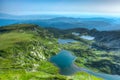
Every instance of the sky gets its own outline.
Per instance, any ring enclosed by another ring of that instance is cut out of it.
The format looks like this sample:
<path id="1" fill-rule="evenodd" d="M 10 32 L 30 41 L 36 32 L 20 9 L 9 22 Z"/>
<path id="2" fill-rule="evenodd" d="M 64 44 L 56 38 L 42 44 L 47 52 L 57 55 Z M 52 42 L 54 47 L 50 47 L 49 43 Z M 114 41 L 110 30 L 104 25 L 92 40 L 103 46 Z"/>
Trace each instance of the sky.
<path id="1" fill-rule="evenodd" d="M 24 15 L 41 14 L 77 14 L 75 15 L 84 14 L 101 15 L 116 15 L 114 16 L 120 15 L 120 0 L 0 0 L 0 13 L 4 13 L 16 15 Z"/>

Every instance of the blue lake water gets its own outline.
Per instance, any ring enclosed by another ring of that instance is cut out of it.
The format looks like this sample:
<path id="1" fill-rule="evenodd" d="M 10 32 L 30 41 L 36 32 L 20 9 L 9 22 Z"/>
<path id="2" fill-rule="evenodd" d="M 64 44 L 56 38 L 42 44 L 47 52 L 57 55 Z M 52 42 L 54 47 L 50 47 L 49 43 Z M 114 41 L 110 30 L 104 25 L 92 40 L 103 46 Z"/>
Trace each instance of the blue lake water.
<path id="1" fill-rule="evenodd" d="M 55 64 L 55 65 L 59 67 L 60 71 L 61 74 L 66 75 L 70 75 L 75 73 L 76 72 L 80 71 L 84 71 L 95 76 L 102 78 L 106 80 L 120 80 L 120 76 L 118 75 L 111 75 L 103 73 L 98 73 L 87 69 L 81 68 L 80 68 L 74 64 L 74 62 L 76 58 L 76 57 L 71 54 L 72 53 L 66 50 L 63 50 L 56 55 L 50 58 L 50 61 Z"/>
<path id="2" fill-rule="evenodd" d="M 82 36 L 80 36 L 80 38 L 88 40 L 94 40 L 96 38 L 91 36 L 85 35 Z"/>
<path id="3" fill-rule="evenodd" d="M 65 75 L 69 75 L 74 73 L 79 70 L 77 68 L 74 64 L 74 59 L 75 61 L 76 57 L 72 55 L 69 51 L 63 50 L 62 51 L 57 54 L 57 55 L 50 58 L 50 61 L 60 68 L 60 73 Z"/>
<path id="4" fill-rule="evenodd" d="M 79 36 L 80 34 L 81 33 L 73 32 L 72 31 L 72 35 Z"/>
<path id="5" fill-rule="evenodd" d="M 71 39 L 58 39 L 58 43 L 60 44 L 64 44 L 76 42 L 78 41 Z"/>

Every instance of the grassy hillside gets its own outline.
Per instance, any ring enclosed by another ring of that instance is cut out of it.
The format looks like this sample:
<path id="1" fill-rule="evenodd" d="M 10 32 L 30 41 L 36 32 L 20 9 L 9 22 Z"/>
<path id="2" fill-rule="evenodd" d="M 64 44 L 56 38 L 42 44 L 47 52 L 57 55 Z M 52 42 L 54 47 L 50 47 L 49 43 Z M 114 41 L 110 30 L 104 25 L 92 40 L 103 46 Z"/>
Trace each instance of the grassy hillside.
<path id="1" fill-rule="evenodd" d="M 49 58 L 57 53 L 61 50 L 61 48 L 57 42 L 57 38 L 54 38 L 54 35 L 47 30 L 40 27 L 36 25 L 28 24 L 15 24 L 17 25 L 12 25 L 8 26 L 0 27 L 0 80 L 75 80 L 79 79 L 84 80 L 88 80 L 88 76 L 89 78 L 89 80 L 101 80 L 101 79 L 84 72 L 80 72 L 70 76 L 59 75 L 59 69 L 51 63 L 49 62 Z"/>

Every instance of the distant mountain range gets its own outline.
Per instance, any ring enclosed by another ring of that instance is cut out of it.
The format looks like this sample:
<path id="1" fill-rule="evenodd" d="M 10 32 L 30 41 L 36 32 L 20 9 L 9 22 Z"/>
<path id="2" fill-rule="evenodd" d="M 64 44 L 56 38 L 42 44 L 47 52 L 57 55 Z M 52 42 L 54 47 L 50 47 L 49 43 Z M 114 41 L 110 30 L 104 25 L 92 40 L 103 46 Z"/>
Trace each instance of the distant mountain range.
<path id="1" fill-rule="evenodd" d="M 11 19 L 24 20 L 29 20 L 33 19 L 31 20 L 42 19 L 48 19 L 56 17 L 62 17 L 59 15 L 41 15 L 43 14 L 39 15 L 14 15 L 8 14 L 0 13 L 0 19 Z"/>
<path id="2" fill-rule="evenodd" d="M 116 30 L 120 29 L 120 18 L 111 18 L 97 17 L 93 18 L 95 17 L 91 18 L 78 18 L 66 17 L 62 17 L 58 15 L 30 15 L 16 16 L 5 14 L 0 14 L 0 26 L 4 26 L 6 25 L 20 23 L 18 24 L 24 23 L 35 24 L 40 25 L 46 27 L 52 27 L 62 29 L 80 28 L 94 29 L 92 28 L 94 28 L 98 30 Z"/>

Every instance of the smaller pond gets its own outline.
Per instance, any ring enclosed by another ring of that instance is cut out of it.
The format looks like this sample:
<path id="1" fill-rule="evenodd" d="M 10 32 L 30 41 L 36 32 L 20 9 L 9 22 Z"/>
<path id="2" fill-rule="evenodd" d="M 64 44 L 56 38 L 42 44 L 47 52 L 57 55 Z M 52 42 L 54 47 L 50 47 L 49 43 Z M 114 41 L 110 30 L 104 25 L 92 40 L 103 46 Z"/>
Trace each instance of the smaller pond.
<path id="1" fill-rule="evenodd" d="M 96 38 L 91 36 L 85 35 L 82 36 L 80 36 L 80 38 L 88 40 L 94 40 Z"/>
<path id="2" fill-rule="evenodd" d="M 73 32 L 72 31 L 72 35 L 79 36 L 80 34 L 81 33 Z"/>
<path id="3" fill-rule="evenodd" d="M 58 43 L 61 44 L 65 44 L 69 43 L 78 42 L 76 40 L 72 39 L 58 39 Z"/>

